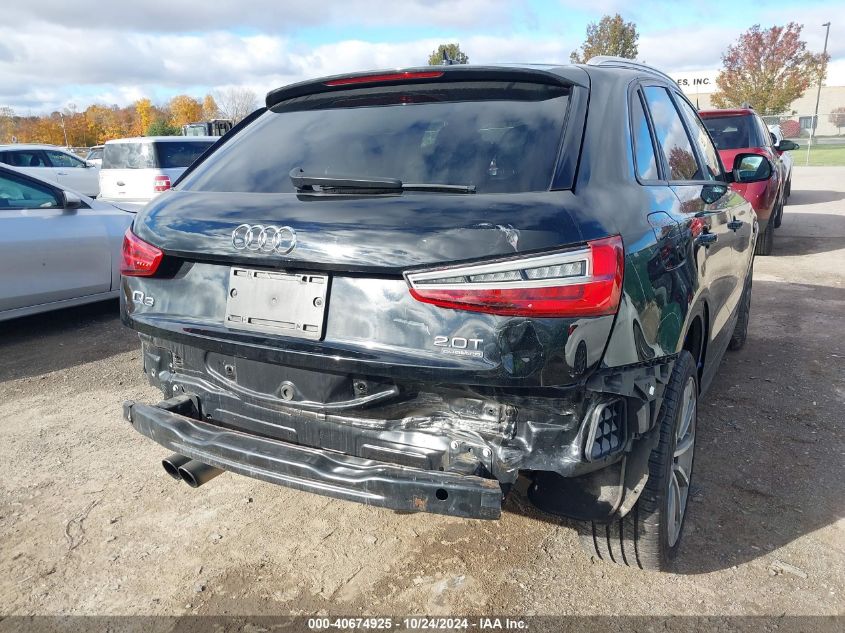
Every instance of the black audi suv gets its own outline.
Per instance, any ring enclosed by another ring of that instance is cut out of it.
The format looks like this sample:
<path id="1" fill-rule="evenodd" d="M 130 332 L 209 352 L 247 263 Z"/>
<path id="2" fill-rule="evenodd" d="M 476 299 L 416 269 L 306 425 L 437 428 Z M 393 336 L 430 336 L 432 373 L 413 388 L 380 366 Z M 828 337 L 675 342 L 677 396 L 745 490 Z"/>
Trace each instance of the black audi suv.
<path id="1" fill-rule="evenodd" d="M 335 76 L 287 86 L 268 93 L 265 105 L 212 147 L 172 188 L 141 211 L 124 238 L 122 320 L 141 334 L 144 372 L 167 398 L 159 404 L 125 403 L 124 416 L 135 429 L 175 453 L 163 461 L 167 472 L 197 487 L 224 470 L 311 492 L 393 509 L 496 519 L 508 494 L 525 494 L 541 510 L 582 520 L 582 541 L 595 556 L 643 568 L 666 569 L 677 552 L 690 492 L 699 397 L 711 381 L 726 349 L 743 345 L 747 327 L 757 223 L 752 207 L 729 186 L 767 177 L 761 156 L 740 155 L 727 172 L 695 110 L 670 78 L 651 68 L 615 58 L 597 58 L 582 66 L 447 66 Z"/>

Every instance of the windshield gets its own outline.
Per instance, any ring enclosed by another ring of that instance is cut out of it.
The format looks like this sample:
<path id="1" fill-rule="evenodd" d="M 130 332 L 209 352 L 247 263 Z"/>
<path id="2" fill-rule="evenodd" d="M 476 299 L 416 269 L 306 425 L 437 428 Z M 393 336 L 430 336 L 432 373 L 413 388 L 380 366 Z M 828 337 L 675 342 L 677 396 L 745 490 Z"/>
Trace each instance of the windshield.
<path id="1" fill-rule="evenodd" d="M 752 119 L 747 116 L 727 116 L 725 117 L 707 117 L 702 119 L 715 144 L 718 149 L 738 149 L 756 147 L 760 145 L 754 132 Z"/>
<path id="2" fill-rule="evenodd" d="M 352 176 L 360 178 L 396 178 L 405 183 L 475 185 L 478 192 L 517 192 L 547 190 L 551 182 L 568 104 L 568 89 L 558 86 L 513 82 L 470 82 L 353 90 L 308 96 L 284 102 L 267 112 L 225 144 L 183 181 L 181 189 L 199 191 L 255 192 L 295 192 L 288 174 L 295 167 L 312 176 Z"/>

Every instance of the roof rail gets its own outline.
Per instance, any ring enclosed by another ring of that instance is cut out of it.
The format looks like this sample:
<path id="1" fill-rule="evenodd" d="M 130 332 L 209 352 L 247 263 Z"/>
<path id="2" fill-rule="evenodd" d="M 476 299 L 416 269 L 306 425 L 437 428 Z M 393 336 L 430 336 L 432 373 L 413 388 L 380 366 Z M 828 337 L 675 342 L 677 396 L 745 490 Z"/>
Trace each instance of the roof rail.
<path id="1" fill-rule="evenodd" d="M 674 83 L 676 81 L 665 73 L 649 65 L 626 58 L 614 56 L 606 56 L 602 55 L 590 58 L 586 63 L 593 66 L 619 67 L 643 71 L 658 75 Z"/>

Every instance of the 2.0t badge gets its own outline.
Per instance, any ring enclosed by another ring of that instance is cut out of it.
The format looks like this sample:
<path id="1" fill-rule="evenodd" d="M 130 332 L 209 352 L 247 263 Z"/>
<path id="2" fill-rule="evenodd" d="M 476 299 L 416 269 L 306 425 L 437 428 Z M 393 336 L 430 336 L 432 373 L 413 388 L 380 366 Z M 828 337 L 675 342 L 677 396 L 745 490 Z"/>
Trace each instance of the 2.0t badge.
<path id="1" fill-rule="evenodd" d="M 271 226 L 242 224 L 235 229 L 232 234 L 232 244 L 236 249 L 256 252 L 286 254 L 291 252 L 296 247 L 297 239 L 295 230 L 288 226 L 277 227 Z"/>

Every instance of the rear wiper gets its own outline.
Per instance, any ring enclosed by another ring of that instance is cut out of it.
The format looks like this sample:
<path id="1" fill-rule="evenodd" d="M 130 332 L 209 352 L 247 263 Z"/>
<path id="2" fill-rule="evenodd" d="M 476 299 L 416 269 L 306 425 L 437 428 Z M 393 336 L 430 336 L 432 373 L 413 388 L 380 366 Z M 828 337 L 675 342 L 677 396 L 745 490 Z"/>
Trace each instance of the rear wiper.
<path id="1" fill-rule="evenodd" d="M 306 174 L 300 167 L 291 170 L 289 174 L 292 183 L 298 192 L 335 193 L 397 193 L 404 191 L 417 191 L 471 194 L 476 192 L 476 185 L 457 185 L 430 183 L 411 183 L 403 184 L 400 179 L 392 178 L 376 178 L 349 176 L 336 176 L 326 175 L 316 176 Z"/>

